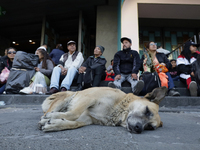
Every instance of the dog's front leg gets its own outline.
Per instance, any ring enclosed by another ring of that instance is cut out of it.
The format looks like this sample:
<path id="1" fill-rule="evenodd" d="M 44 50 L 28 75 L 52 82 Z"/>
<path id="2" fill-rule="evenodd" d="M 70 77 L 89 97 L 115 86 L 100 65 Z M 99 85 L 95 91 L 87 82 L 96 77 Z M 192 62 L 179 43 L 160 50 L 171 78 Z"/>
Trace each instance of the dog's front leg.
<path id="1" fill-rule="evenodd" d="M 50 112 L 43 116 L 42 117 L 41 119 L 61 119 L 62 118 L 68 120 L 73 121 L 79 118 L 80 114 L 73 113 L 69 111 L 70 112 L 63 112 L 65 113 L 61 112 Z"/>
<path id="2" fill-rule="evenodd" d="M 92 120 L 90 116 L 89 116 L 87 112 L 85 112 L 75 121 L 70 121 L 63 118 L 59 119 L 49 119 L 47 122 L 45 119 L 45 124 L 41 125 L 43 124 L 40 123 L 44 121 L 42 119 L 39 123 L 40 129 L 41 129 L 46 132 L 49 131 L 57 131 L 69 129 L 73 129 L 88 125 L 92 124 Z"/>

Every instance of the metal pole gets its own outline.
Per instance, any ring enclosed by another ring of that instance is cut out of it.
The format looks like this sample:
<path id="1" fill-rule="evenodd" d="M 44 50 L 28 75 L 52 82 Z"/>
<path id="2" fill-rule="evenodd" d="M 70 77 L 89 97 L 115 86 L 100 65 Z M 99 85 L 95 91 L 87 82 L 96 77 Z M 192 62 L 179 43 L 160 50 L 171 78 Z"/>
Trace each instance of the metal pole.
<path id="1" fill-rule="evenodd" d="M 197 39 L 195 34 L 194 37 L 194 41 L 197 45 Z"/>
<path id="2" fill-rule="evenodd" d="M 44 43 L 45 29 L 46 19 L 46 15 L 45 17 L 44 15 L 42 24 L 41 37 L 41 41 L 40 45 L 43 45 Z"/>
<path id="3" fill-rule="evenodd" d="M 82 11 L 79 11 L 79 23 L 78 36 L 78 51 L 82 52 L 81 51 L 81 45 L 82 31 Z"/>

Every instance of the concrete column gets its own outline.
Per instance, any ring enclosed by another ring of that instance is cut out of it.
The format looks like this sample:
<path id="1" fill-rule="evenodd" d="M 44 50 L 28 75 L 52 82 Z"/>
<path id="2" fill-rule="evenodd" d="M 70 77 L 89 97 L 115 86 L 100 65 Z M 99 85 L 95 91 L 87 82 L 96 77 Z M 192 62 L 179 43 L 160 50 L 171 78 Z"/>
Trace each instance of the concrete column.
<path id="1" fill-rule="evenodd" d="M 97 13 L 96 38 L 96 45 L 101 45 L 105 47 L 105 52 L 104 50 L 103 56 L 106 58 L 107 62 L 106 66 L 110 65 L 110 61 L 114 58 L 114 54 L 118 51 L 118 26 L 117 5 L 109 5 L 107 6 L 98 6 L 97 9 Z"/>
<path id="2" fill-rule="evenodd" d="M 137 1 L 131 0 L 125 0 L 122 6 L 121 15 L 121 36 L 123 37 L 127 37 L 131 39 L 132 41 L 132 49 L 135 50 L 139 51 L 139 32 L 138 13 L 138 8 Z"/>

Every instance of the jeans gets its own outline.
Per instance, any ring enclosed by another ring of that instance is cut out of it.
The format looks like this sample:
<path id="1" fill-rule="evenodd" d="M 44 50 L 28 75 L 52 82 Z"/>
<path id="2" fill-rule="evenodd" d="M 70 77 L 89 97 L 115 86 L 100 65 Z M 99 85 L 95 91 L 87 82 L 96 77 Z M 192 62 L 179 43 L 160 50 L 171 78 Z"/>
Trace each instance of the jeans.
<path id="1" fill-rule="evenodd" d="M 180 81 L 180 77 L 178 76 L 177 76 L 173 78 L 172 77 L 173 81 Z"/>
<path id="2" fill-rule="evenodd" d="M 134 79 L 131 78 L 131 74 L 121 74 L 121 79 L 117 80 L 114 81 L 115 86 L 120 89 L 121 89 L 121 83 L 125 81 L 126 80 L 130 83 L 131 83 L 132 90 L 133 90 L 138 81 Z"/>
<path id="3" fill-rule="evenodd" d="M 68 68 L 68 69 L 67 73 L 65 77 L 61 83 L 61 87 L 65 87 L 68 91 L 69 90 L 73 80 L 75 76 L 78 72 L 78 71 L 75 67 L 72 67 Z M 54 87 L 58 89 L 59 89 L 59 83 L 61 72 L 61 68 L 57 66 L 55 67 L 54 67 L 51 78 L 51 81 L 50 88 Z"/>
<path id="4" fill-rule="evenodd" d="M 173 89 L 175 85 L 174 84 L 173 80 L 169 72 L 164 73 L 168 76 L 168 88 L 169 90 Z"/>
<path id="5" fill-rule="evenodd" d="M 0 94 L 3 94 L 4 91 L 6 86 L 6 83 L 2 85 L 0 85 Z"/>

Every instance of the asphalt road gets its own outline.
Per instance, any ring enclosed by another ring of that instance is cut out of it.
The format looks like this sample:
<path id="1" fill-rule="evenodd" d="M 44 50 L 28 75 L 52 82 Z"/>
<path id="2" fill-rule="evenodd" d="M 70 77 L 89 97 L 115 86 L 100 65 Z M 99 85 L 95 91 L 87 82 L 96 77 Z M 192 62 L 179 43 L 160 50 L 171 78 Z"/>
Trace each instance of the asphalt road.
<path id="1" fill-rule="evenodd" d="M 141 134 L 132 134 L 128 132 L 125 128 L 121 127 L 112 127 L 106 126 L 92 125 L 73 130 L 68 130 L 57 132 L 49 132 L 45 133 L 37 129 L 37 124 L 40 118 L 43 114 L 40 105 L 24 105 L 12 106 L 8 105 L 6 106 L 0 107 L 0 150 L 69 150 L 136 150 L 200 150 L 200 112 L 188 112 L 180 111 L 179 113 L 173 112 L 160 112 L 161 118 L 165 126 L 154 131 L 145 131 Z"/>

